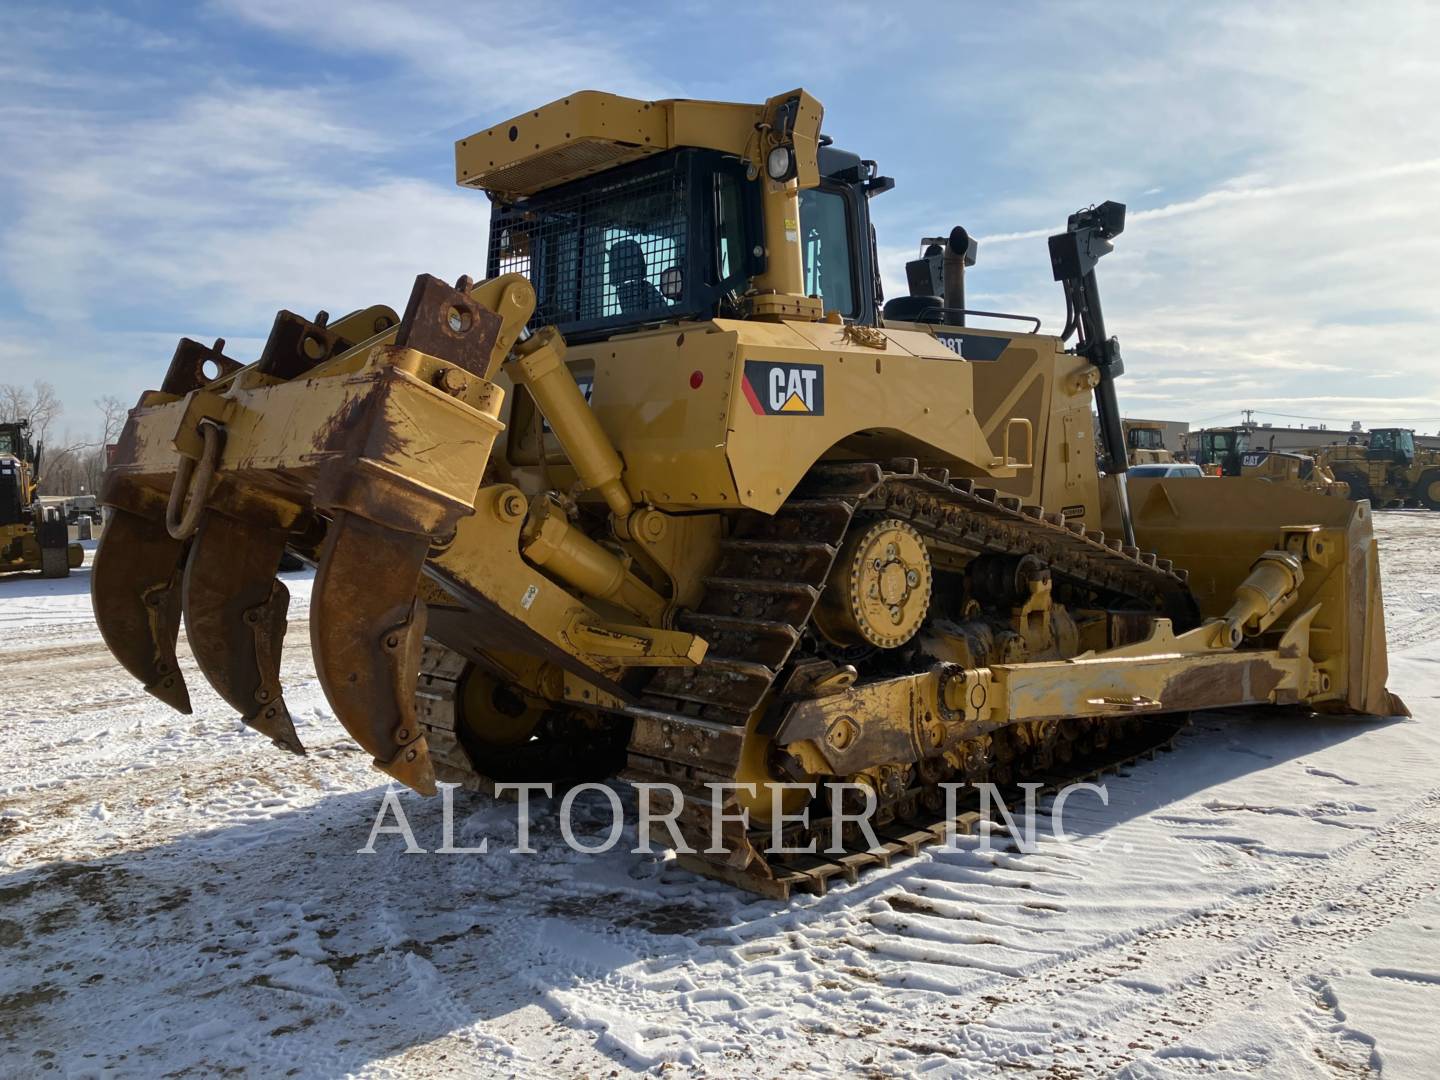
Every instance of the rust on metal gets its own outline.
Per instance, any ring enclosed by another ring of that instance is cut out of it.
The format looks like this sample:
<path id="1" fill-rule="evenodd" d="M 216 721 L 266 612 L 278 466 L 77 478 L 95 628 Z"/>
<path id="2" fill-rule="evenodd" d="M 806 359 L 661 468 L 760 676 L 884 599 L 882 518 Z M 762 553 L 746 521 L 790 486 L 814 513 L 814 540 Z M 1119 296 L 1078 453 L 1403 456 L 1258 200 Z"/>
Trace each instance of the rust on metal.
<path id="1" fill-rule="evenodd" d="M 397 531 L 342 510 L 331 523 L 321 553 L 311 602 L 311 640 L 317 675 L 338 720 L 383 771 L 425 795 L 435 793 L 435 773 L 415 715 L 413 696 L 418 679 L 425 624 L 425 606 L 417 597 L 420 573 L 429 549 L 428 536 Z"/>
<path id="2" fill-rule="evenodd" d="M 278 675 L 289 595 L 284 585 L 275 578 L 286 540 L 285 532 L 230 518 L 211 510 L 203 514 L 184 569 L 183 606 L 187 637 L 198 666 L 219 695 L 241 714 L 242 721 L 292 753 L 304 753 L 284 701 Z"/>
<path id="3" fill-rule="evenodd" d="M 1284 670 L 1268 662 L 1261 655 L 1242 663 L 1216 664 L 1180 672 L 1166 682 L 1160 695 L 1166 710 L 1187 711 L 1247 704 L 1270 703 L 1284 680 Z M 1296 695 L 1290 691 L 1287 701 L 1277 703 L 1286 704 L 1296 701 Z"/>
<path id="4" fill-rule="evenodd" d="M 287 380 L 302 375 L 316 366 L 353 347 L 355 343 L 341 336 L 327 326 L 328 318 L 324 312 L 318 313 L 315 321 L 286 310 L 281 310 L 277 314 L 257 365 L 258 371 L 273 377 Z"/>
<path id="5" fill-rule="evenodd" d="M 181 338 L 177 346 L 161 386 L 161 393 L 182 396 L 209 383 L 231 375 L 242 367 L 241 363 L 223 354 L 225 340 L 219 337 L 209 346 L 189 338 Z"/>
<path id="6" fill-rule="evenodd" d="M 95 556 L 91 577 L 92 604 L 97 623 L 107 647 L 127 671 L 143 684 L 147 692 L 184 714 L 192 712 L 189 696 L 175 654 L 181 619 L 180 569 L 187 545 L 170 537 L 162 521 L 113 507 Z"/>
<path id="7" fill-rule="evenodd" d="M 491 354 L 503 325 L 503 319 L 470 297 L 468 279 L 462 278 L 459 284 L 467 288 L 452 287 L 433 275 L 421 274 L 417 278 L 397 333 L 395 344 L 454 364 L 484 379 Z"/>

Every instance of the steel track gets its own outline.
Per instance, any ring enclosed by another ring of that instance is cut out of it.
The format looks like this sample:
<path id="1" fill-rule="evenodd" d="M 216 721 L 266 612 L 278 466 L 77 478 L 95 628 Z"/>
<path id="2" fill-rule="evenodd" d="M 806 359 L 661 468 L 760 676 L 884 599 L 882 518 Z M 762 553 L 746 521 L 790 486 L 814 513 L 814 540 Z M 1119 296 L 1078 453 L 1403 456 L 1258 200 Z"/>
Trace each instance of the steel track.
<path id="1" fill-rule="evenodd" d="M 635 723 L 624 777 L 632 782 L 675 785 L 686 801 L 678 824 L 694 854 L 679 854 L 680 865 L 764 895 L 783 899 L 795 889 L 822 893 L 831 879 L 853 880 L 865 868 L 883 866 L 951 834 L 974 831 L 981 815 L 971 808 L 951 819 L 935 811 L 939 782 L 917 784 L 881 805 L 876 848 L 847 843 L 834 855 L 764 855 L 769 833 L 730 823 L 722 829 L 721 852 L 713 853 L 711 783 L 733 782 L 739 770 L 747 720 L 783 686 L 778 681 L 799 646 L 846 533 L 857 514 L 905 519 L 933 543 L 971 554 L 1036 555 L 1050 568 L 1061 594 L 1071 601 L 1170 616 L 1183 629 L 1197 618 L 1185 573 L 1167 562 L 968 479 L 951 480 L 943 470 L 920 471 L 912 458 L 890 463 L 827 463 L 816 466 L 776 514 L 744 513 L 727 539 L 698 610 L 681 614 L 678 625 L 711 643 L 705 662 L 694 668 L 662 668 L 650 682 L 643 707 L 630 711 Z M 1014 749 L 991 763 L 1018 779 L 1042 782 L 1046 792 L 1108 772 L 1168 746 L 1185 720 L 1155 717 L 1111 723 L 1135 731 L 1073 754 L 1063 776 L 1049 762 L 1054 745 Z M 442 646 L 427 642 L 417 694 L 417 712 L 424 725 L 439 779 L 493 795 L 493 781 L 473 768 L 457 731 L 455 697 L 466 660 Z M 804 847 L 807 838 L 826 834 L 829 822 L 820 818 L 798 836 L 792 829 L 785 846 Z M 1082 732 L 1103 733 L 1099 722 L 1083 722 Z M 731 797 L 724 809 L 739 810 Z"/>

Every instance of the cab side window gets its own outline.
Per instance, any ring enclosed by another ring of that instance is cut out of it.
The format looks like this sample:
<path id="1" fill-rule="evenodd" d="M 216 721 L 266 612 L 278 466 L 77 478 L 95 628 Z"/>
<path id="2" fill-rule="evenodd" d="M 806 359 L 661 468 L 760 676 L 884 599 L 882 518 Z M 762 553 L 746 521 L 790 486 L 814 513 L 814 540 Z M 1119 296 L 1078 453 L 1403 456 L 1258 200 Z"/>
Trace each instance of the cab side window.
<path id="1" fill-rule="evenodd" d="M 857 314 L 849 221 L 844 197 L 838 193 L 809 188 L 800 192 L 800 225 L 806 294 L 822 299 L 825 311 L 837 311 L 843 316 L 854 318 Z"/>

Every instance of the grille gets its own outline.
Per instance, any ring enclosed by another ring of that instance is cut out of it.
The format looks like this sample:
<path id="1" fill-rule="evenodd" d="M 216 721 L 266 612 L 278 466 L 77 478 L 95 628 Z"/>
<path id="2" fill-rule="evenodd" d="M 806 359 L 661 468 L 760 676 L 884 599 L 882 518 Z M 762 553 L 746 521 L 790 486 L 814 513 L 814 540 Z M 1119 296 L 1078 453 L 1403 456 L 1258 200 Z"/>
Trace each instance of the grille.
<path id="1" fill-rule="evenodd" d="M 624 317 L 632 321 L 664 317 L 664 311 L 684 297 L 667 298 L 659 291 L 663 273 L 673 268 L 683 273 L 686 258 L 687 200 L 685 173 L 668 162 L 666 168 L 606 182 L 552 198 L 541 197 L 497 209 L 491 241 L 495 273 L 517 272 L 527 276 L 537 291 L 537 305 L 530 327 L 569 324 Z"/>

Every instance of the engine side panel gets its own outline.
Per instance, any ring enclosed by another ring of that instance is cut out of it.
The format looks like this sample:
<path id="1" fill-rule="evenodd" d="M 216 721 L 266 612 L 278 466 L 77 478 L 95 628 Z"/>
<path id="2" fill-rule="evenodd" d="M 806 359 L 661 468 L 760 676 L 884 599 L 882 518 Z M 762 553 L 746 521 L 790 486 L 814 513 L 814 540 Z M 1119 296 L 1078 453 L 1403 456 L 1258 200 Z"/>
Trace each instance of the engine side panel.
<path id="1" fill-rule="evenodd" d="M 927 331 L 855 329 L 837 324 L 716 320 L 574 347 L 566 359 L 625 463 L 627 488 L 635 499 L 669 509 L 751 508 L 773 513 L 812 464 L 823 457 L 880 460 L 908 455 L 961 476 L 983 478 L 1025 499 L 1092 516 L 1097 509 L 1087 389 L 1055 394 L 1056 379 L 1084 363 L 1064 354 L 1055 338 L 1021 334 L 1003 339 L 1025 374 L 1019 393 L 992 394 L 981 414 L 979 380 L 990 386 L 1015 374 L 965 360 Z M 510 460 L 514 465 L 540 464 L 564 469 L 560 447 L 521 396 L 511 414 Z M 1009 466 L 1001 459 L 1011 416 L 1028 418 L 1031 435 L 1018 424 L 1010 429 Z"/>

